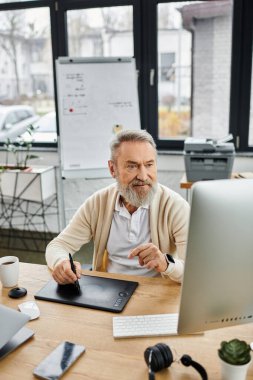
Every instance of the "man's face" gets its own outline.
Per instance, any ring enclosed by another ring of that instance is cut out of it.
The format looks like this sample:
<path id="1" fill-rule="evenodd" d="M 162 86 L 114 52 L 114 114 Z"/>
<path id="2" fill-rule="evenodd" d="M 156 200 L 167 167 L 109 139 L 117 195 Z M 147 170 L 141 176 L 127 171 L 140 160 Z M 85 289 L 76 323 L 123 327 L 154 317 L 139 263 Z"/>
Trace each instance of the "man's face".
<path id="1" fill-rule="evenodd" d="M 109 167 L 111 174 L 117 181 L 119 190 L 125 200 L 134 206 L 139 207 L 144 204 L 150 204 L 156 189 L 157 176 L 156 153 L 155 149 L 147 142 L 123 142 L 117 151 L 115 161 L 109 161 Z"/>

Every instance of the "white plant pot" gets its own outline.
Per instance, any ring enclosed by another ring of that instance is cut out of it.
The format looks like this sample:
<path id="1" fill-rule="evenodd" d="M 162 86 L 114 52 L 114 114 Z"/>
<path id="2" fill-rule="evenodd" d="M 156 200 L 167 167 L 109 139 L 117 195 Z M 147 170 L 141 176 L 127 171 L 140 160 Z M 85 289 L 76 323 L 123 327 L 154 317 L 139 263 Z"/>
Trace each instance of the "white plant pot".
<path id="1" fill-rule="evenodd" d="M 221 379 L 224 380 L 246 380 L 247 376 L 247 372 L 249 367 L 250 367 L 252 360 L 248 363 L 243 365 L 235 365 L 229 364 L 220 359 L 221 365 Z"/>

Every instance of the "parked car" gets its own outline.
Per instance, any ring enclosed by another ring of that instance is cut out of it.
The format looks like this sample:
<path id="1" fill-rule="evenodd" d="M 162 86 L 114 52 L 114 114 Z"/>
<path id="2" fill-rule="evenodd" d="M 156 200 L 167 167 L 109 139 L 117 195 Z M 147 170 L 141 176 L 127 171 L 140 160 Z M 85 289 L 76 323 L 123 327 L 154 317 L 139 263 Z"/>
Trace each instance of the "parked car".
<path id="1" fill-rule="evenodd" d="M 27 142 L 31 141 L 37 143 L 48 143 L 57 142 L 57 136 L 56 117 L 56 113 L 53 111 L 46 114 L 33 124 L 35 131 L 32 135 L 32 136 L 27 132 L 26 132 L 22 135 L 22 139 Z"/>
<path id="2" fill-rule="evenodd" d="M 8 138 L 12 141 L 15 141 L 16 138 L 26 131 L 27 127 L 39 119 L 39 116 L 37 115 L 32 107 L 23 105 L 18 105 L 6 106 L 0 105 L 0 141 L 3 142 Z"/>

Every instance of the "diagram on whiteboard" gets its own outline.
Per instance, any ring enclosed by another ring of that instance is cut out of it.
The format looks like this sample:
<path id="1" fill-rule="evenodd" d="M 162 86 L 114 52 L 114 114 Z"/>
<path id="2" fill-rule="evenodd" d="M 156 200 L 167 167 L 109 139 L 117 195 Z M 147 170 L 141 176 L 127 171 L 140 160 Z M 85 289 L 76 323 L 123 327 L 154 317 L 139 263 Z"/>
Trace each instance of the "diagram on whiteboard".
<path id="1" fill-rule="evenodd" d="M 57 62 L 57 77 L 59 128 L 60 132 L 61 164 L 64 171 L 106 168 L 107 162 L 110 157 L 109 145 L 114 135 L 124 129 L 140 129 L 139 107 L 135 65 L 134 59 L 115 59 L 97 59 L 93 62 L 89 59 L 80 59 L 60 58 Z"/>
<path id="2" fill-rule="evenodd" d="M 80 96 L 69 96 L 64 98 L 63 99 L 63 111 L 64 115 L 83 114 L 83 115 L 87 114 L 87 106 L 84 101 L 84 99 Z"/>
<path id="3" fill-rule="evenodd" d="M 85 79 L 84 73 L 78 72 L 76 73 L 66 73 L 63 86 L 65 87 L 63 90 L 65 95 L 63 98 L 63 111 L 64 115 L 81 114 L 87 114 L 87 102 L 86 98 Z"/>

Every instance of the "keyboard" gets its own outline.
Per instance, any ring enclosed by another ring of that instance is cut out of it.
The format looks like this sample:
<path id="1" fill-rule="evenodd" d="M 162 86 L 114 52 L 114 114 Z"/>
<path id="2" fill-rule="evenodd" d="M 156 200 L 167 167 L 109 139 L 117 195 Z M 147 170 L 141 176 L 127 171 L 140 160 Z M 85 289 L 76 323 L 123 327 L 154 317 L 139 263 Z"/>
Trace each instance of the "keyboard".
<path id="1" fill-rule="evenodd" d="M 177 335 L 178 313 L 172 314 L 159 314 L 147 315 L 127 316 L 113 317 L 113 337 L 116 338 L 144 337 L 153 336 L 160 336 Z"/>

